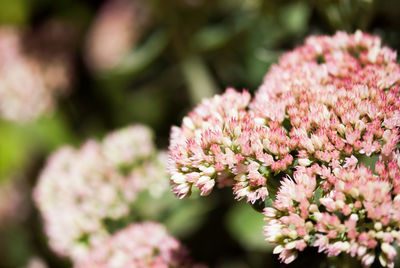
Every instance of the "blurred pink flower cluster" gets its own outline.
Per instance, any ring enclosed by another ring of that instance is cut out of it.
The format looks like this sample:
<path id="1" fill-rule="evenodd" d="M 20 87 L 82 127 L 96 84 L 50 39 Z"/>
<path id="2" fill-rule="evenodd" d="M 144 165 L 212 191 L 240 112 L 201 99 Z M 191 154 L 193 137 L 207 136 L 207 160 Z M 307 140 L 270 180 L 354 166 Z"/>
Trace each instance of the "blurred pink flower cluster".
<path id="1" fill-rule="evenodd" d="M 178 240 L 168 234 L 166 229 L 162 225 L 152 222 L 141 223 L 133 224 L 114 234 L 103 243 L 92 250 L 89 255 L 76 265 L 77 268 L 118 268 L 122 267 L 131 268 L 149 268 L 147 267 L 162 268 L 174 267 L 181 268 L 203 268 L 206 266 L 195 264 L 191 261 L 185 248 Z"/>
<path id="2" fill-rule="evenodd" d="M 34 256 L 30 258 L 25 268 L 48 268 L 47 264 L 40 258 L 35 256 Z"/>
<path id="3" fill-rule="evenodd" d="M 189 196 L 193 187 L 199 188 L 202 195 L 208 195 L 215 186 L 232 186 L 236 199 L 246 198 L 248 202 L 264 201 L 270 193 L 274 192 L 277 183 L 281 185 L 277 196 L 268 196 L 274 206 L 265 209 L 267 225 L 265 229 L 267 240 L 279 244 L 274 250 L 286 264 L 293 261 L 298 253 L 308 246 L 315 246 L 332 257 L 344 252 L 361 259 L 364 266 L 370 266 L 377 257 L 383 266 L 393 267 L 393 261 L 397 254 L 393 244 L 400 242 L 399 184 L 400 180 L 399 136 L 400 118 L 400 68 L 396 61 L 396 53 L 387 47 L 382 46 L 380 38 L 357 31 L 354 35 L 339 32 L 332 36 L 313 36 L 307 39 L 304 45 L 283 55 L 278 64 L 271 67 L 253 100 L 247 92 L 239 93 L 229 88 L 225 94 L 204 101 L 185 118 L 181 127 L 173 127 L 171 134 L 168 168 L 174 193 L 182 198 Z"/>
<path id="4" fill-rule="evenodd" d="M 121 61 L 132 49 L 139 41 L 143 33 L 143 31 L 149 23 L 150 11 L 145 1 L 141 0 L 107 0 L 102 6 L 90 29 L 86 44 L 87 61 L 90 67 L 95 71 L 105 71 L 116 67 Z"/>
<path id="5" fill-rule="evenodd" d="M 130 214 L 130 203 L 134 201 L 139 192 L 146 189 L 155 194 L 160 194 L 160 191 L 168 191 L 168 182 L 165 177 L 165 160 L 164 153 L 157 152 L 152 140 L 152 133 L 147 127 L 136 125 L 119 130 L 106 136 L 101 143 L 94 140 L 89 140 L 78 149 L 67 146 L 60 148 L 49 158 L 45 167 L 41 174 L 34 192 L 34 198 L 44 220 L 45 229 L 51 246 L 58 254 L 71 257 L 75 262 L 83 257 L 90 248 L 100 243 L 109 236 L 105 220 L 118 220 Z"/>
<path id="6" fill-rule="evenodd" d="M 52 21 L 45 24 L 40 30 L 32 32 L 32 36 L 26 31 L 10 26 L 0 26 L 0 117 L 5 119 L 23 123 L 34 120 L 42 115 L 50 112 L 54 109 L 57 98 L 66 94 L 69 90 L 72 78 L 72 68 L 71 55 L 72 47 L 71 40 L 64 40 L 61 35 L 68 36 L 69 38 L 73 35 L 68 27 L 60 22 Z M 43 57 L 44 53 L 48 57 Z"/>

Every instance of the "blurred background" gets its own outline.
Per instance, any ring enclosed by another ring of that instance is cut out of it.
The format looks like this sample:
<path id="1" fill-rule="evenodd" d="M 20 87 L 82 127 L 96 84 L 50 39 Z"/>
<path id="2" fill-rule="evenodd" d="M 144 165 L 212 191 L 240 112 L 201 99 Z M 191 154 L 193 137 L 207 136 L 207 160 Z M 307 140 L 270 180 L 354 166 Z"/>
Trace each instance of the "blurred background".
<path id="1" fill-rule="evenodd" d="M 169 132 L 172 125 L 179 125 L 184 115 L 205 97 L 220 93 L 227 87 L 246 89 L 253 93 L 261 83 L 264 75 L 281 54 L 302 43 L 309 34 L 331 34 L 338 30 L 354 32 L 357 28 L 381 36 L 385 44 L 398 51 L 400 47 L 400 4 L 398 0 L 307 0 L 301 1 L 279 0 L 60 0 L 0 0 L 0 267 L 71 267 L 70 261 L 56 256 L 48 247 L 40 217 L 32 202 L 31 191 L 49 154 L 64 144 L 78 145 L 88 138 L 101 138 L 109 131 L 135 123 L 145 124 L 155 131 L 155 141 L 160 149 L 167 149 Z M 263 216 L 244 203 L 234 201 L 230 189 L 215 191 L 198 207 L 184 211 L 177 217 L 186 220 L 194 218 L 199 221 L 178 237 L 187 245 L 195 259 L 215 267 L 283 267 L 271 253 L 272 247 L 266 244 L 262 234 Z M 302 255 L 292 267 L 331 267 L 327 264 L 320 266 L 321 258 L 312 250 Z M 196 213 L 201 210 L 201 220 L 191 216 Z"/>

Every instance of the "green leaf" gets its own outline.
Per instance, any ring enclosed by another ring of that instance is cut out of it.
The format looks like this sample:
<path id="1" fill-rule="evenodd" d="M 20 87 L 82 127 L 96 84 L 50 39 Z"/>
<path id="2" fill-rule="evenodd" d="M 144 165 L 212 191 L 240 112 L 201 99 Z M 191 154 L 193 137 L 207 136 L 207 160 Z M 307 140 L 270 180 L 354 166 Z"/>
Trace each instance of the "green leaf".
<path id="1" fill-rule="evenodd" d="M 168 191 L 158 198 L 152 197 L 148 191 L 142 191 L 131 205 L 132 215 L 131 219 L 143 221 L 155 221 L 163 223 L 171 234 L 179 238 L 184 238 L 199 228 L 205 219 L 207 212 L 213 208 L 213 206 L 210 200 L 197 197 L 195 195 L 185 200 L 181 200 L 174 196 L 172 192 Z"/>
<path id="2" fill-rule="evenodd" d="M 29 143 L 24 137 L 23 133 L 19 132 L 17 127 L 15 127 L 11 124 L 6 122 L 0 122 L 0 179 L 4 179 L 11 174 L 13 170 L 18 169 L 22 165 L 28 161 Z"/>
<path id="3" fill-rule="evenodd" d="M 181 239 L 187 237 L 201 226 L 206 218 L 207 213 L 214 207 L 209 199 L 199 198 L 190 198 L 185 200 L 177 200 L 180 204 L 179 206 L 169 211 L 168 216 L 164 222 L 165 225 L 170 233 L 175 236 Z"/>
<path id="4" fill-rule="evenodd" d="M 174 207 L 179 201 L 173 194 L 168 191 L 159 198 L 155 198 L 147 191 L 140 192 L 135 201 L 131 204 L 131 208 L 132 212 L 135 216 L 141 220 L 146 220 L 161 221 L 164 213 L 171 207 Z"/>
<path id="5" fill-rule="evenodd" d="M 273 246 L 265 241 L 265 237 L 263 233 L 263 227 L 265 223 L 263 219 L 264 218 L 263 214 L 259 213 L 252 209 L 249 205 L 242 201 L 236 206 L 231 209 L 228 214 L 226 220 L 226 226 L 231 234 L 245 249 L 259 251 L 268 252 L 272 250 Z"/>
<path id="6" fill-rule="evenodd" d="M 260 200 L 260 199 L 255 202 L 254 204 L 251 204 L 252 208 L 256 211 L 258 212 L 262 212 L 265 207 L 273 207 L 274 200 L 269 196 L 268 195 L 265 199 L 265 201 Z"/>
<path id="7" fill-rule="evenodd" d="M 70 130 L 65 120 L 61 114 L 56 113 L 52 115 L 40 118 L 32 124 L 25 126 L 22 130 L 25 134 L 26 138 L 31 140 L 36 145 L 40 147 L 47 152 L 49 152 L 62 145 L 69 143 L 75 142 L 75 136 Z"/>
<path id="8" fill-rule="evenodd" d="M 206 27 L 195 33 L 192 41 L 194 47 L 201 51 L 213 50 L 221 47 L 227 43 L 228 41 L 232 39 L 234 33 L 225 25 L 215 25 Z"/>
<path id="9" fill-rule="evenodd" d="M 273 207 L 274 200 L 269 196 L 268 195 L 265 199 L 265 207 Z"/>
<path id="10" fill-rule="evenodd" d="M 0 0 L 0 24 L 23 24 L 28 20 L 30 8 L 30 2 L 32 1 L 24 0 Z"/>
<path id="11" fill-rule="evenodd" d="M 218 87 L 211 74 L 206 64 L 202 58 L 198 55 L 192 55 L 183 59 L 181 63 L 181 67 L 182 73 L 186 81 L 187 87 L 189 91 L 190 98 L 193 104 L 197 104 L 204 98 L 208 98 L 214 96 L 218 91 Z"/>
<path id="12" fill-rule="evenodd" d="M 379 154 L 377 154 L 375 153 L 370 156 L 367 156 L 364 154 L 357 156 L 359 165 L 360 164 L 363 163 L 370 169 L 374 172 L 375 172 L 375 164 L 378 160 L 379 162 Z"/>
<path id="13" fill-rule="evenodd" d="M 298 33 L 306 29 L 311 12 L 310 8 L 306 3 L 302 2 L 298 2 L 287 6 L 283 8 L 280 17 L 282 21 L 284 26 L 289 33 Z"/>
<path id="14" fill-rule="evenodd" d="M 74 136 L 69 130 L 63 118 L 58 114 L 53 114 L 55 115 L 40 118 L 34 122 L 23 124 L 18 124 L 6 121 L 0 121 L 0 179 L 8 176 L 15 172 L 25 168 L 35 153 L 40 152 L 48 153 L 60 146 L 66 143 L 70 143 L 74 140 Z"/>
<path id="15" fill-rule="evenodd" d="M 168 43 L 168 36 L 163 30 L 159 30 L 154 33 L 146 40 L 144 44 L 138 47 L 133 49 L 116 67 L 109 71 L 107 71 L 103 74 L 105 78 L 112 79 L 119 79 L 125 77 L 131 77 L 142 71 L 158 57 L 164 49 Z"/>
<path id="16" fill-rule="evenodd" d="M 318 186 L 316 190 L 314 191 L 314 195 L 313 197 L 314 201 L 318 206 L 320 203 L 320 201 L 319 201 L 322 195 L 322 187 L 320 186 Z"/>

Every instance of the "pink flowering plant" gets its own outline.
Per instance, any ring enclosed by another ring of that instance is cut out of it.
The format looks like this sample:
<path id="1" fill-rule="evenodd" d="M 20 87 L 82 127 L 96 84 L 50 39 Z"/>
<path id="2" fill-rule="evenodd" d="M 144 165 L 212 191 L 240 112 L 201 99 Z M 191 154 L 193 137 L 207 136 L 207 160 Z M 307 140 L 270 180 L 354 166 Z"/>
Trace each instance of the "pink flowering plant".
<path id="1" fill-rule="evenodd" d="M 263 209 L 265 217 L 265 232 L 266 240 L 277 245 L 274 251 L 285 264 L 295 260 L 299 253 L 308 247 L 314 247 L 331 257 L 344 253 L 360 260 L 363 266 L 369 266 L 378 261 L 382 266 L 393 267 L 397 254 L 395 245 L 400 243 L 400 155 L 399 151 L 400 111 L 400 67 L 396 61 L 396 52 L 382 45 L 380 38 L 357 31 L 353 34 L 339 32 L 332 36 L 310 36 L 304 44 L 283 55 L 278 64 L 273 65 L 253 98 L 247 91 L 239 92 L 229 88 L 224 94 L 205 100 L 185 117 L 181 126 L 172 128 L 170 141 L 168 170 L 171 176 L 172 191 L 181 199 L 188 197 L 197 188 L 201 195 L 208 195 L 216 187 L 232 187 L 236 200 L 245 199 L 255 207 Z"/>
<path id="2" fill-rule="evenodd" d="M 165 172 L 166 158 L 165 153 L 156 150 L 150 129 L 141 125 L 135 125 L 109 133 L 102 141 L 90 140 L 85 143 L 78 149 L 69 146 L 65 146 L 59 149 L 48 159 L 47 164 L 40 176 L 39 181 L 34 191 L 34 198 L 43 218 L 46 232 L 51 248 L 60 255 L 70 257 L 75 263 L 86 255 L 92 247 L 102 243 L 106 239 L 115 231 L 120 229 L 133 221 L 142 220 L 142 215 L 134 209 L 133 204 L 144 191 L 155 200 L 163 198 L 165 203 L 172 205 L 165 195 L 168 191 L 168 183 Z M 160 209 L 156 211 L 161 215 Z"/>
<path id="3" fill-rule="evenodd" d="M 81 147 L 76 149 L 71 146 L 63 146 L 50 156 L 40 176 L 33 194 L 34 199 L 43 219 L 46 234 L 51 249 L 59 255 L 70 258 L 76 267 L 180 267 L 197 267 L 190 260 L 186 251 L 174 235 L 190 231 L 195 225 L 185 221 L 186 228 L 179 223 L 167 230 L 169 221 L 174 221 L 172 209 L 178 214 L 187 209 L 191 210 L 194 202 L 182 204 L 170 192 L 165 170 L 167 161 L 165 152 L 157 150 L 153 140 L 153 132 L 145 125 L 133 125 L 107 134 L 101 141 L 92 139 L 85 142 Z M 199 221 L 199 216 L 193 218 Z M 169 231 L 176 231 L 169 235 Z"/>

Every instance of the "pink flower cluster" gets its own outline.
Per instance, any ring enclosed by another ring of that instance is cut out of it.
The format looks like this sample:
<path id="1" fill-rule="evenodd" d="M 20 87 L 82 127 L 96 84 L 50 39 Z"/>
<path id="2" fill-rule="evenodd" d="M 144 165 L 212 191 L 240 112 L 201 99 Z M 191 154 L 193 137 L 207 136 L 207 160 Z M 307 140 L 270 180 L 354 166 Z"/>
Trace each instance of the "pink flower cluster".
<path id="1" fill-rule="evenodd" d="M 281 260 L 286 263 L 292 262 L 297 256 L 297 251 L 302 251 L 308 246 L 318 247 L 319 252 L 323 252 L 330 256 L 336 256 L 342 253 L 347 253 L 361 260 L 363 265 L 368 267 L 374 262 L 377 252 L 381 252 L 378 257 L 382 266 L 394 267 L 393 261 L 397 254 L 393 244 L 400 244 L 400 195 L 393 188 L 392 179 L 382 179 L 363 164 L 354 169 L 339 168 L 332 171 L 318 167 L 316 164 L 309 168 L 301 167 L 294 174 L 294 178 L 285 178 L 279 191 L 273 206 L 264 209 L 266 223 L 265 234 L 269 242 L 278 244 L 273 253 L 279 254 Z M 399 169 L 397 165 L 394 172 L 399 176 Z"/>
<path id="2" fill-rule="evenodd" d="M 59 42 L 60 31 L 66 36 L 65 25 L 55 22 L 50 22 L 42 28 L 48 36 L 52 35 L 56 41 L 47 42 L 43 45 L 35 47 L 34 43 L 38 43 L 40 38 L 45 38 L 37 33 L 33 38 L 35 42 L 31 40 L 29 35 L 21 30 L 13 27 L 3 26 L 0 29 L 0 117 L 17 122 L 25 122 L 32 121 L 42 115 L 52 111 L 55 105 L 55 99 L 60 96 L 66 94 L 69 90 L 72 72 L 71 55 L 71 48 L 61 44 L 61 48 L 55 49 L 56 45 L 55 42 Z M 42 57 L 42 52 L 44 48 L 52 57 L 46 58 Z"/>
<path id="3" fill-rule="evenodd" d="M 184 268 L 203 268 L 206 266 L 195 264 L 191 261 L 184 246 L 177 240 L 168 234 L 165 228 L 160 224 L 153 222 L 145 222 L 131 225 L 113 235 L 104 242 L 96 247 L 81 261 L 74 267 L 79 268 L 118 268 L 122 267 L 129 268 L 147 268 L 151 267 L 158 268 L 167 268 L 171 267 Z"/>
<path id="4" fill-rule="evenodd" d="M 91 247 L 100 243 L 110 235 L 105 221 L 121 219 L 130 213 L 129 204 L 134 201 L 139 191 L 147 189 L 152 193 L 151 188 L 168 191 L 168 183 L 164 183 L 165 179 L 165 157 L 156 151 L 152 141 L 152 133 L 147 127 L 136 125 L 112 133 L 105 137 L 102 143 L 92 140 L 86 142 L 81 148 L 77 149 L 67 146 L 61 148 L 50 157 L 40 177 L 34 192 L 34 198 L 43 217 L 47 235 L 51 246 L 58 254 L 71 257 L 75 261 L 83 257 Z"/>
<path id="5" fill-rule="evenodd" d="M 238 200 L 246 197 L 248 201 L 254 202 L 258 199 L 264 199 L 269 194 L 266 185 L 266 177 L 259 172 L 263 163 L 271 167 L 272 171 L 284 170 L 293 160 L 286 145 L 289 141 L 284 128 L 276 124 L 270 128 L 263 127 L 265 120 L 259 120 L 246 110 L 251 97 L 248 92 L 239 93 L 229 88 L 224 95 L 218 95 L 211 99 L 205 100 L 183 120 L 182 128 L 172 127 L 170 146 L 169 170 L 174 193 L 182 199 L 190 195 L 192 186 L 198 187 L 201 191 L 201 195 L 208 195 L 217 182 L 220 187 L 234 185 L 234 192 Z M 264 146 L 269 149 L 271 153 L 262 152 Z M 274 154 L 281 155 L 280 159 L 274 158 Z M 263 144 L 264 139 L 269 144 Z"/>
<path id="6" fill-rule="evenodd" d="M 371 265 L 379 252 L 378 259 L 383 266 L 392 267 L 396 252 L 393 245 L 400 242 L 399 231 L 399 203 L 400 161 L 398 152 L 400 135 L 400 68 L 396 61 L 396 53 L 387 47 L 382 46 L 379 38 L 358 31 L 354 34 L 339 32 L 332 36 L 314 36 L 307 39 L 305 44 L 282 56 L 277 65 L 272 66 L 252 101 L 248 92 L 238 93 L 230 89 L 224 94 L 205 101 L 184 118 L 181 128 L 174 127 L 171 136 L 168 166 L 174 193 L 182 198 L 190 195 L 193 186 L 199 188 L 204 196 L 210 192 L 216 184 L 222 187 L 232 185 L 237 199 L 245 198 L 252 203 L 266 198 L 278 181 L 281 185 L 277 196 L 270 196 L 274 207 L 265 209 L 267 225 L 265 231 L 268 240 L 278 244 L 275 251 L 285 263 L 290 263 L 306 246 L 315 246 L 332 257 L 344 252 L 361 259 L 364 266 Z"/>

